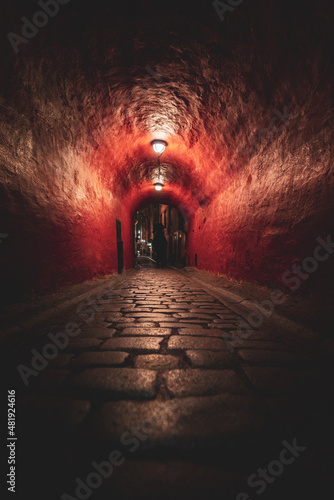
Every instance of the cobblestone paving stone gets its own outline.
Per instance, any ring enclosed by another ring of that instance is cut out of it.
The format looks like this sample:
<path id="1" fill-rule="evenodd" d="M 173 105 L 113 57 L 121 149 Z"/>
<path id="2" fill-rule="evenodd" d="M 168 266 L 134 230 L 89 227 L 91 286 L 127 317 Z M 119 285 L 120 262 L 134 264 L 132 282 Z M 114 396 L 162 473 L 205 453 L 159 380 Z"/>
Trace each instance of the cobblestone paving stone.
<path id="1" fill-rule="evenodd" d="M 52 422 L 52 433 L 61 428 L 67 440 L 75 428 L 76 440 L 70 455 L 76 456 L 75 448 L 90 461 L 97 459 L 101 450 L 111 450 L 112 445 L 120 447 L 121 436 L 143 426 L 153 425 L 154 430 L 141 433 L 142 439 L 137 437 L 139 452 L 129 457 L 139 485 L 140 470 L 144 475 L 151 466 L 160 477 L 168 477 L 176 463 L 179 467 L 173 477 L 182 492 L 190 473 L 203 477 L 203 466 L 216 485 L 220 480 L 225 492 L 232 491 L 235 497 L 240 490 L 243 462 L 249 474 L 262 464 L 257 462 L 270 446 L 279 447 L 283 439 L 303 435 L 303 413 L 296 410 L 298 397 L 309 393 L 308 400 L 319 393 L 322 378 L 309 368 L 304 358 L 294 351 L 279 337 L 260 330 L 255 331 L 245 340 L 238 338 L 237 328 L 240 317 L 225 305 L 178 272 L 170 269 L 147 269 L 134 272 L 97 300 L 90 300 L 90 313 L 74 313 L 67 319 L 78 323 L 81 332 L 36 376 L 32 377 L 21 403 L 29 428 L 35 428 L 37 422 Z M 130 485 L 116 478 L 114 483 L 107 481 L 100 494 L 109 496 L 113 483 L 120 489 L 117 498 L 181 498 L 183 495 L 155 496 L 151 491 L 135 496 L 125 492 Z M 50 340 L 44 335 L 25 342 L 26 347 L 40 349 Z M 289 421 L 287 408 L 283 411 L 280 403 L 294 407 L 293 418 Z M 308 427 L 314 429 L 319 425 L 320 415 L 316 413 Z M 70 466 L 69 480 L 76 477 L 76 468 Z M 209 464 L 202 465 L 204 452 Z M 28 354 L 18 360 L 28 362 Z M 60 324 L 51 331 L 61 331 Z M 193 498 L 204 498 L 196 495 L 195 488 Z M 224 498 L 213 495 L 207 498 Z"/>

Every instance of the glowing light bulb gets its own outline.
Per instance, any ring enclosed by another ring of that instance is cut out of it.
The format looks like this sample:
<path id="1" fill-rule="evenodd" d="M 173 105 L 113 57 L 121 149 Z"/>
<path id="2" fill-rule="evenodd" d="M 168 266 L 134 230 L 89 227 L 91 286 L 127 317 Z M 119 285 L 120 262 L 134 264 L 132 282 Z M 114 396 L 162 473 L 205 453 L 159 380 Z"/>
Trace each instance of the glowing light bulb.
<path id="1" fill-rule="evenodd" d="M 157 139 L 152 141 L 151 140 L 151 144 L 155 153 L 160 154 L 162 154 L 164 151 L 167 145 L 168 145 L 166 141 Z"/>
<path id="2" fill-rule="evenodd" d="M 155 190 L 160 191 L 162 190 L 163 186 L 163 184 L 158 182 L 154 184 Z"/>

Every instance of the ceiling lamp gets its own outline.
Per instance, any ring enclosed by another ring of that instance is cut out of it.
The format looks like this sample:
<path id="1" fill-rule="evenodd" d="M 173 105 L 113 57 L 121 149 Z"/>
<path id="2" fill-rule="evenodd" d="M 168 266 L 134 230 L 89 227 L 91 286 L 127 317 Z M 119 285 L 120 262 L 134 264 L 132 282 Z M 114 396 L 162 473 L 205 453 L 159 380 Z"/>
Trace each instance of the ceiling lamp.
<path id="1" fill-rule="evenodd" d="M 160 158 L 164 151 L 167 145 L 168 145 L 166 141 L 157 139 L 151 141 L 151 144 L 153 148 L 154 152 L 158 154 L 157 162 L 159 169 L 159 182 L 157 182 L 153 184 L 156 191 L 161 191 L 164 186 L 164 185 L 161 181 L 160 183 L 161 177 Z"/>
<path id="2" fill-rule="evenodd" d="M 168 145 L 166 141 L 156 139 L 151 141 L 151 145 L 152 145 L 154 152 L 161 155 L 164 151 L 167 145 Z"/>

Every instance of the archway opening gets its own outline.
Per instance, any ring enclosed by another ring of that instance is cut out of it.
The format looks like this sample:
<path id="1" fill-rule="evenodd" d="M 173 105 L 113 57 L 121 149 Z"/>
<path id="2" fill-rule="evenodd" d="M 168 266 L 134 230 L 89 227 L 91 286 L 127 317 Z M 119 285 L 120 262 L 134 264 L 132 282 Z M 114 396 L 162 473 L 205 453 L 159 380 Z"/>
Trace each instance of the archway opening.
<path id="1" fill-rule="evenodd" d="M 133 233 L 134 255 L 135 259 L 134 263 L 135 267 L 140 267 L 144 262 L 147 266 L 147 261 L 150 261 L 152 267 L 154 265 L 160 266 L 159 255 L 161 249 L 164 264 L 180 267 L 187 265 L 187 240 L 189 228 L 189 222 L 182 211 L 175 206 L 157 202 L 148 204 L 136 211 L 133 221 Z"/>

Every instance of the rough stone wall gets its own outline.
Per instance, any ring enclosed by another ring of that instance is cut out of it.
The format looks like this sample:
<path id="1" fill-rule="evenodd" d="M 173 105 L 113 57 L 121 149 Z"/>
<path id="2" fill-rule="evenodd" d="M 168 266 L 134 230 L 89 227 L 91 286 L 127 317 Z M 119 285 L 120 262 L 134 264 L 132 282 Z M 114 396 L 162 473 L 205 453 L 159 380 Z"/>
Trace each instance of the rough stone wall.
<path id="1" fill-rule="evenodd" d="M 277 136 L 272 135 L 273 140 L 265 145 L 258 144 L 258 149 L 243 170 L 236 175 L 233 181 L 224 192 L 218 194 L 209 206 L 198 211 L 192 223 L 189 246 L 191 262 L 196 251 L 199 267 L 226 274 L 242 279 L 271 283 L 281 281 L 283 273 L 295 264 L 299 265 L 305 258 L 312 257 L 318 244 L 317 237 L 324 238 L 333 232 L 333 204 L 334 200 L 333 169 L 333 152 L 330 144 L 333 140 L 330 116 L 332 108 L 329 81 L 325 79 L 300 108 L 292 108 L 291 102 L 286 105 L 292 112 L 292 116 Z M 334 266 L 333 259 L 318 264 L 318 269 L 311 273 L 305 284 L 318 288 L 326 285 L 333 273 Z"/>

